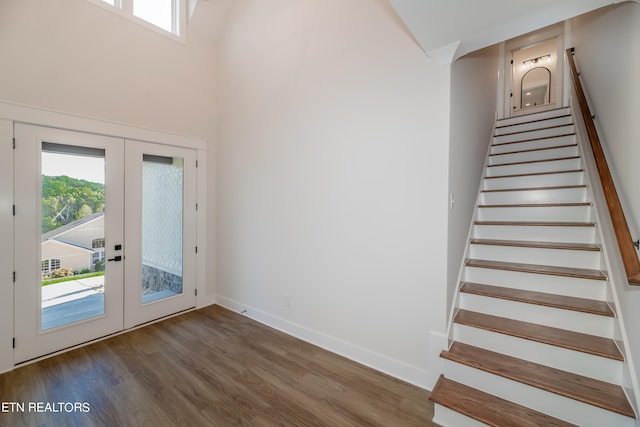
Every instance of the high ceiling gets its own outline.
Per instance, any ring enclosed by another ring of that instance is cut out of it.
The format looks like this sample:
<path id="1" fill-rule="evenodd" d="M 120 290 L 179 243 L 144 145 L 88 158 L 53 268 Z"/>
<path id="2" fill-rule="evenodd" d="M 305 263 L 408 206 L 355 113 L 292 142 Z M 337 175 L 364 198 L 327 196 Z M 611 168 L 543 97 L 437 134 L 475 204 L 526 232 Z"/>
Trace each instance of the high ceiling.
<path id="1" fill-rule="evenodd" d="M 564 20 L 619 1 L 607 0 L 434 0 L 389 0 L 423 49 L 428 55 L 442 62 L 450 62 L 465 54 Z"/>
<path id="2" fill-rule="evenodd" d="M 421 0 L 387 0 L 395 9 L 416 41 L 427 55 L 443 63 L 450 62 L 465 54 L 564 20 L 619 1 L 608 0 Z M 238 0 L 188 0 L 190 9 L 193 13 L 190 25 L 192 30 L 212 40 L 216 40 L 227 22 L 230 10 Z M 248 0 L 258 2 L 266 2 L 271 0 Z M 289 0 L 295 2 L 301 0 Z"/>

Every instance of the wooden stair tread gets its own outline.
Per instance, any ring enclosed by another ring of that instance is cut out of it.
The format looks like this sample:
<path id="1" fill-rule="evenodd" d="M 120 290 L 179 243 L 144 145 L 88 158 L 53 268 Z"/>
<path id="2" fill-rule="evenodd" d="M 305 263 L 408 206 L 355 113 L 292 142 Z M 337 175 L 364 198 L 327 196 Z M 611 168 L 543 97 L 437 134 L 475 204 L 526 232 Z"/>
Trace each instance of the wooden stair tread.
<path id="1" fill-rule="evenodd" d="M 539 412 L 478 390 L 440 376 L 429 398 L 433 402 L 493 427 L 575 427 L 577 426 Z"/>
<path id="2" fill-rule="evenodd" d="M 523 161 L 487 165 L 488 168 L 495 167 L 512 166 L 528 164 L 551 162 L 567 160 L 573 160 L 580 159 L 580 156 L 568 156 L 566 157 L 554 158 Z"/>
<path id="3" fill-rule="evenodd" d="M 537 172 L 531 173 L 513 174 L 505 175 L 489 176 L 485 176 L 484 180 L 485 179 L 513 178 L 516 177 L 538 176 L 545 175 L 561 174 L 574 173 L 579 173 L 585 171 L 582 169 L 574 169 L 572 170 L 555 171 Z"/>
<path id="4" fill-rule="evenodd" d="M 604 301 L 553 294 L 509 288 L 505 287 L 480 284 L 468 282 L 463 282 L 459 292 L 513 301 L 544 306 L 610 317 L 614 317 L 614 314 L 609 305 Z"/>
<path id="5" fill-rule="evenodd" d="M 571 132 L 573 133 L 568 133 L 556 135 L 526 139 L 522 140 L 505 142 L 499 143 L 493 143 L 492 146 L 502 146 L 512 144 L 516 144 L 520 143 L 536 141 L 543 140 L 558 138 L 570 136 L 574 136 L 576 132 Z M 498 136 L 494 136 L 494 138 L 496 137 L 503 136 L 505 135 L 500 135 Z"/>
<path id="6" fill-rule="evenodd" d="M 514 154 L 528 153 L 532 152 L 552 150 L 557 149 L 575 147 L 579 146 L 575 143 L 567 144 L 555 146 L 537 148 L 522 150 L 512 151 L 508 152 L 496 153 L 489 154 L 489 157 L 500 156 Z"/>
<path id="7" fill-rule="evenodd" d="M 533 341 L 594 355 L 620 361 L 625 360 L 613 340 L 601 337 L 517 320 L 464 310 L 459 310 L 455 317 L 454 322 L 460 324 Z"/>
<path id="8" fill-rule="evenodd" d="M 571 113 L 562 115 L 549 117 L 532 120 L 525 121 L 509 124 L 503 125 L 499 125 L 500 121 L 508 120 L 513 118 L 501 119 L 499 120 L 496 129 L 500 129 L 515 126 L 534 123 L 538 123 L 555 119 L 571 117 Z M 548 110 L 546 111 L 550 111 L 559 110 L 567 107 L 562 107 L 556 109 Z M 521 118 L 526 118 L 526 115 L 522 115 Z M 540 114 L 538 113 L 532 113 L 535 114 Z"/>
<path id="9" fill-rule="evenodd" d="M 475 221 L 474 225 L 501 226 L 541 226 L 564 227 L 595 227 L 596 224 L 591 222 L 561 222 L 539 221 Z"/>
<path id="10" fill-rule="evenodd" d="M 508 240 L 480 239 L 471 239 L 470 244 L 500 246 L 523 247 L 531 248 L 550 249 L 575 250 L 588 251 L 599 251 L 601 250 L 600 246 L 595 244 L 579 243 L 557 242 L 524 241 Z"/>
<path id="11" fill-rule="evenodd" d="M 554 129 L 558 129 L 558 128 L 574 126 L 574 123 L 571 123 L 567 124 L 562 124 L 537 128 L 524 130 L 498 135 L 494 135 L 494 137 L 499 137 L 515 135 L 529 133 L 539 131 Z"/>
<path id="12" fill-rule="evenodd" d="M 519 272 L 557 276 L 561 276 L 587 279 L 594 280 L 606 280 L 607 276 L 602 272 L 598 270 L 542 265 L 483 260 L 469 259 L 465 262 L 466 266 Z"/>
<path id="13" fill-rule="evenodd" d="M 570 189 L 586 189 L 588 185 L 581 184 L 583 185 L 574 185 L 556 186 L 534 187 L 528 187 L 512 188 L 502 189 L 488 190 L 484 189 L 480 191 L 483 193 L 510 192 L 525 191 L 541 191 L 539 190 L 548 191 Z"/>
<path id="14" fill-rule="evenodd" d="M 481 204 L 477 206 L 480 208 L 505 208 L 528 207 L 572 207 L 591 206 L 591 203 L 587 202 L 578 202 L 574 203 L 543 203 L 521 204 Z"/>
<path id="15" fill-rule="evenodd" d="M 635 419 L 635 414 L 621 386 L 564 371 L 532 362 L 487 350 L 458 342 L 454 342 L 449 351 L 443 351 L 440 357 L 528 385 Z"/>

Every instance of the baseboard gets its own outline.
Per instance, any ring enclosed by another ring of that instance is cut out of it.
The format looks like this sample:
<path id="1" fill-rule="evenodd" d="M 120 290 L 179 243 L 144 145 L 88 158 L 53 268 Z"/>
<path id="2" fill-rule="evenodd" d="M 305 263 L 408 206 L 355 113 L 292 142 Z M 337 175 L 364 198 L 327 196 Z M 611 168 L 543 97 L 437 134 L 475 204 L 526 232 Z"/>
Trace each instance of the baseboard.
<path id="1" fill-rule="evenodd" d="M 372 351 L 349 343 L 339 339 L 282 318 L 265 312 L 225 297 L 216 296 L 217 304 L 230 310 L 239 313 L 263 324 L 337 354 L 361 364 L 414 385 L 427 390 L 431 390 L 441 372 L 432 372 L 407 364 Z M 435 340 L 440 342 L 440 337 L 435 336 Z"/>
<path id="2" fill-rule="evenodd" d="M 212 305 L 216 303 L 216 296 L 214 295 L 198 295 L 196 298 L 196 308 L 198 309 L 206 307 Z"/>

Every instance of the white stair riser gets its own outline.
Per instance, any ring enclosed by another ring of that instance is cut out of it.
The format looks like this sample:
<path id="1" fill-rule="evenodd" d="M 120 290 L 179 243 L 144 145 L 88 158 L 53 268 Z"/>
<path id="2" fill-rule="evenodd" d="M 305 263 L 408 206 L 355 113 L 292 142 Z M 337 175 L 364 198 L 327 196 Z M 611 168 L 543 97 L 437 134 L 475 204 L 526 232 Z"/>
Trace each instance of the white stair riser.
<path id="1" fill-rule="evenodd" d="M 575 132 L 574 126 L 562 126 L 546 129 L 542 129 L 520 133 L 510 134 L 493 137 L 493 144 L 500 144 L 510 142 L 515 142 L 526 141 L 541 138 L 560 136 L 573 133 Z"/>
<path id="2" fill-rule="evenodd" d="M 470 258 L 484 260 L 500 261 L 518 263 L 543 265 L 575 268 L 600 269 L 601 252 L 591 251 L 555 249 L 503 246 L 477 244 L 470 244 Z"/>
<path id="3" fill-rule="evenodd" d="M 434 415 L 432 422 L 442 427 L 487 427 L 487 425 L 446 407 L 438 404 L 434 404 Z"/>
<path id="4" fill-rule="evenodd" d="M 536 363 L 569 372 L 620 385 L 622 378 L 623 366 L 622 362 L 596 356 L 559 347 L 497 333 L 459 324 L 454 324 L 454 337 L 455 341 Z"/>
<path id="5" fill-rule="evenodd" d="M 591 206 L 562 206 L 540 207 L 482 207 L 478 209 L 478 220 L 483 221 L 547 221 L 560 222 L 564 221 L 583 222 L 591 221 Z"/>
<path id="6" fill-rule="evenodd" d="M 526 122 L 537 121 L 566 115 L 571 113 L 569 107 L 564 108 L 545 111 L 528 115 L 517 116 L 501 119 L 497 121 L 497 127 L 506 126 Z"/>
<path id="7" fill-rule="evenodd" d="M 501 317 L 553 327 L 613 339 L 613 317 L 590 314 L 538 305 L 500 299 L 465 293 L 460 294 L 461 307 L 468 310 Z"/>
<path id="8" fill-rule="evenodd" d="M 563 125 L 568 125 L 572 124 L 572 117 L 569 115 L 565 116 L 557 117 L 547 119 L 543 121 L 534 121 L 518 124 L 506 125 L 508 126 L 502 125 L 496 128 L 496 136 L 508 133 L 519 132 L 526 131 L 543 127 L 547 127 Z"/>
<path id="9" fill-rule="evenodd" d="M 595 227 L 566 226 L 521 226 L 475 225 L 473 231 L 473 237 L 480 239 L 508 239 L 530 241 L 564 242 L 581 243 L 595 243 Z"/>
<path id="10" fill-rule="evenodd" d="M 585 186 L 580 188 L 545 189 L 533 190 L 507 191 L 495 192 L 485 192 L 481 193 L 481 204 L 520 204 L 543 203 L 582 203 L 587 201 L 587 191 Z"/>
<path id="11" fill-rule="evenodd" d="M 465 267 L 464 272 L 464 281 L 475 283 L 497 286 L 502 286 L 517 289 L 533 291 L 605 301 L 606 299 L 606 282 L 602 281 L 578 278 L 528 273 L 472 267 Z"/>
<path id="12" fill-rule="evenodd" d="M 469 386 L 560 419 L 585 427 L 600 427 L 604 426 L 633 427 L 635 423 L 633 419 L 587 404 L 511 380 L 503 377 L 450 361 L 445 361 L 445 376 L 454 381 L 462 382 Z"/>
<path id="13" fill-rule="evenodd" d="M 581 169 L 581 162 L 580 158 L 571 158 L 573 159 L 568 159 L 529 163 L 511 165 L 495 166 L 487 167 L 487 171 L 486 176 L 500 176 L 518 174 L 548 172 L 556 172 Z"/>
<path id="14" fill-rule="evenodd" d="M 523 142 L 504 144 L 492 145 L 491 148 L 490 154 L 496 154 L 517 151 L 546 148 L 576 143 L 576 135 L 564 135 L 556 137 L 541 139 Z"/>
<path id="15" fill-rule="evenodd" d="M 584 176 L 583 172 L 572 172 L 568 173 L 551 174 L 528 176 L 516 177 L 494 178 L 484 179 L 484 189 L 489 190 L 524 188 L 529 188 L 555 186 L 582 185 L 584 182 Z"/>
<path id="16" fill-rule="evenodd" d="M 517 152 L 508 154 L 492 155 L 489 159 L 489 164 L 493 165 L 518 162 L 542 160 L 547 159 L 553 159 L 576 156 L 580 155 L 577 145 L 574 146 L 559 148 L 521 152 Z"/>

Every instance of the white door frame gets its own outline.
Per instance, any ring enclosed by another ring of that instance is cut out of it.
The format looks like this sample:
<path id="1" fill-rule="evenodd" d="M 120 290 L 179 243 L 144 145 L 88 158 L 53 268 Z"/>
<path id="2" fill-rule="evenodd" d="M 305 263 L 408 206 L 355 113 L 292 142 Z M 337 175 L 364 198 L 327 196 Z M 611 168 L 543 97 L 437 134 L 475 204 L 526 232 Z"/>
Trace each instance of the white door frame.
<path id="1" fill-rule="evenodd" d="M 510 40 L 504 43 L 503 69 L 504 78 L 503 95 L 504 117 L 510 117 L 522 112 L 519 110 L 513 110 L 513 98 L 511 95 L 515 89 L 513 83 L 513 52 L 528 47 L 538 44 L 551 39 L 556 39 L 556 59 L 555 98 L 555 107 L 563 106 L 565 101 L 563 96 L 564 70 L 564 24 L 560 23 L 545 28 Z"/>
<path id="2" fill-rule="evenodd" d="M 13 122 L 6 120 L 0 120 L 0 237 L 0 279 L 0 373 L 10 370 L 14 363 L 13 344 L 14 319 L 13 312 L 14 291 L 13 278 L 14 265 L 13 230 Z"/>

